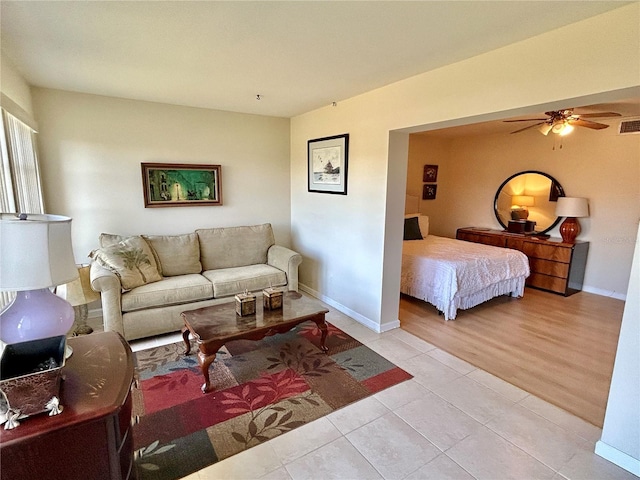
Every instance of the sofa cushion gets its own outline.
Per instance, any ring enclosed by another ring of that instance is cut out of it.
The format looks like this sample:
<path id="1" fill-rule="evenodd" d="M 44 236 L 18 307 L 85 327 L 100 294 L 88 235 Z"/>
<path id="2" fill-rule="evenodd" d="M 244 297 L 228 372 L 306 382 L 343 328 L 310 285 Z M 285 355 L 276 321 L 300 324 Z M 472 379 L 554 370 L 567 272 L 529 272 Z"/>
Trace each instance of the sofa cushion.
<path id="1" fill-rule="evenodd" d="M 122 295 L 122 311 L 127 312 L 149 308 L 185 303 L 202 300 L 211 299 L 213 296 L 213 291 L 212 284 L 200 274 L 190 274 L 181 276 L 167 277 L 158 282 L 145 285 L 136 288 Z"/>
<path id="2" fill-rule="evenodd" d="M 166 277 L 189 274 L 199 274 L 202 270 L 202 266 L 200 260 L 200 250 L 198 237 L 196 233 L 189 234 L 168 236 L 143 236 L 149 243 L 155 252 L 160 265 L 162 275 Z"/>
<path id="3" fill-rule="evenodd" d="M 267 251 L 275 242 L 271 224 L 262 224 L 264 225 L 202 229 L 196 230 L 200 241 L 200 247 L 202 267 L 206 271 L 224 268 L 238 267 L 242 266 L 267 263 Z"/>
<path id="4" fill-rule="evenodd" d="M 123 289 L 129 290 L 139 286 L 158 281 L 162 279 L 152 249 L 144 239 L 140 236 L 131 236 L 107 247 L 102 248 L 92 251 L 89 256 L 101 265 L 115 273 L 119 277 Z"/>
<path id="5" fill-rule="evenodd" d="M 265 288 L 287 285 L 286 273 L 276 268 L 265 264 L 260 265 L 254 265 L 205 271 L 203 274 L 213 285 L 213 293 L 215 298 L 229 296 L 244 292 L 245 290 L 252 291 L 259 291 Z"/>

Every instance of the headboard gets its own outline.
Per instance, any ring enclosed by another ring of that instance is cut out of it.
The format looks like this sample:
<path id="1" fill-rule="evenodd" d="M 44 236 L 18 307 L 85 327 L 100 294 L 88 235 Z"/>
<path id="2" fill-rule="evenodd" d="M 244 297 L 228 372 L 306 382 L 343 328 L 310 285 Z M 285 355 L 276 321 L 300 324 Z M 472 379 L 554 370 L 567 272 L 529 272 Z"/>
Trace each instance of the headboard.
<path id="1" fill-rule="evenodd" d="M 405 195 L 405 214 L 419 213 L 420 199 L 418 196 L 412 195 Z"/>

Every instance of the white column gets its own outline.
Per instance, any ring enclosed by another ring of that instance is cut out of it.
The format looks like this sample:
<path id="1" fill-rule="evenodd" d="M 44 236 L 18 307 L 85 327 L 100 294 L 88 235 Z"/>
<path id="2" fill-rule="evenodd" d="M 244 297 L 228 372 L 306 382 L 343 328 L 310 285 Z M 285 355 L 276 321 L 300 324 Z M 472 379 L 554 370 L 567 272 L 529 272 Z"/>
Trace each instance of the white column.
<path id="1" fill-rule="evenodd" d="M 595 453 L 640 477 L 640 294 L 640 249 L 639 245 L 640 233 L 639 229 L 635 250 L 614 367 L 601 439 L 596 444 Z"/>

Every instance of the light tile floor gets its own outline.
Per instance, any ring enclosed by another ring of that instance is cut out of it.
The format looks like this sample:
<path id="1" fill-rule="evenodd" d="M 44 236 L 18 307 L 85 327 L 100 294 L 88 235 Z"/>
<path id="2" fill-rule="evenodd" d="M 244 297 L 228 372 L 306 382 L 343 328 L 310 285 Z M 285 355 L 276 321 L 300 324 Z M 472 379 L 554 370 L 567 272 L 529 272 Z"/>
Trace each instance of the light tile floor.
<path id="1" fill-rule="evenodd" d="M 423 341 L 401 329 L 378 334 L 331 308 L 327 320 L 412 374 L 414 378 L 369 397 L 265 443 L 219 462 L 184 478 L 189 480 L 268 479 L 272 480 L 335 479 L 347 480 L 364 479 L 480 479 L 629 480 L 639 478 L 592 453 L 601 433 L 600 429 Z M 137 350 L 181 340 L 179 333 L 132 343 L 132 349 Z"/>

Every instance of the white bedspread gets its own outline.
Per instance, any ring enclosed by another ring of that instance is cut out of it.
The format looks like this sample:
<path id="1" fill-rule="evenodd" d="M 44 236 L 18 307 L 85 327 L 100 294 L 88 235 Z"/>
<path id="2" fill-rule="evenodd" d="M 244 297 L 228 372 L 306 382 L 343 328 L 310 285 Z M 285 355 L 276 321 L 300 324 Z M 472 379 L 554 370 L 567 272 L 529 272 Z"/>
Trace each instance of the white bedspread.
<path id="1" fill-rule="evenodd" d="M 524 294 L 525 279 L 530 274 L 527 256 L 521 252 L 511 249 L 496 247 L 436 236 L 428 235 L 424 240 L 403 241 L 401 292 L 416 298 L 427 301 L 443 312 L 446 320 L 455 319 L 457 309 L 467 309 L 500 295 L 509 294 L 520 297 Z"/>

